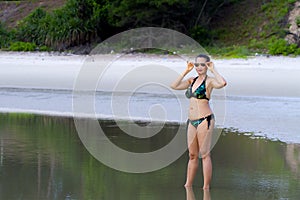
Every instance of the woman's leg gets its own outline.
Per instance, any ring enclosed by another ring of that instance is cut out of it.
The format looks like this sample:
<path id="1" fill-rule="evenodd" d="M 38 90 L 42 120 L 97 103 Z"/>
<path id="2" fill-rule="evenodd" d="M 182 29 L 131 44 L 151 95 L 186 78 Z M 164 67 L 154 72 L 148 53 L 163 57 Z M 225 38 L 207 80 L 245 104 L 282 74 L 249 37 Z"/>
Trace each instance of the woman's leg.
<path id="1" fill-rule="evenodd" d="M 199 153 L 196 128 L 194 127 L 189 123 L 188 126 L 187 135 L 187 139 L 189 154 L 189 159 L 187 169 L 187 175 L 186 182 L 184 186 L 187 187 L 191 187 L 195 178 L 198 167 L 198 153 Z"/>
<path id="2" fill-rule="evenodd" d="M 210 155 L 209 154 L 204 157 L 202 157 L 202 161 L 203 173 L 204 180 L 203 189 L 209 189 L 210 187 L 211 180 L 212 176 L 212 164 Z"/>
<path id="3" fill-rule="evenodd" d="M 202 159 L 203 176 L 204 180 L 203 189 L 209 189 L 211 181 L 212 175 L 212 163 L 210 155 L 211 146 L 211 142 L 214 126 L 214 119 L 211 119 L 210 126 L 208 130 L 207 128 L 208 124 L 206 120 L 201 123 L 198 127 L 197 130 L 198 146 Z"/>

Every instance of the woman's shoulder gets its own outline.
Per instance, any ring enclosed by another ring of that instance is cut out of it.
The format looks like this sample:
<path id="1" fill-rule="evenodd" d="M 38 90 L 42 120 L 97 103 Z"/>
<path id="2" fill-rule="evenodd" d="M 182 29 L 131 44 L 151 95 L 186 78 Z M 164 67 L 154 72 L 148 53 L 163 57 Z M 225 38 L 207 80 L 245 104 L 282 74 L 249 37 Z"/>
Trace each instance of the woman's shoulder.
<path id="1" fill-rule="evenodd" d="M 208 81 L 211 81 L 215 78 L 208 75 L 206 77 L 207 82 Z"/>
<path id="2" fill-rule="evenodd" d="M 188 83 L 191 84 L 192 84 L 197 77 L 191 77 L 187 79 Z"/>
<path id="3" fill-rule="evenodd" d="M 215 78 L 207 75 L 206 79 L 206 83 L 209 84 L 211 84 L 215 79 Z"/>

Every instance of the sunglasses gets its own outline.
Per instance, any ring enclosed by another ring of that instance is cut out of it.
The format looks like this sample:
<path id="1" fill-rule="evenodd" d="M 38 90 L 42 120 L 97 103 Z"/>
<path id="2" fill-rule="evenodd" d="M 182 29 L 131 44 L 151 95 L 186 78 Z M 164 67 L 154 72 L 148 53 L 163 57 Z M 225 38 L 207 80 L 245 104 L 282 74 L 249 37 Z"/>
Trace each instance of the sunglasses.
<path id="1" fill-rule="evenodd" d="M 199 67 L 201 65 L 203 67 L 207 66 L 206 65 L 206 63 L 194 63 L 195 68 L 196 67 Z"/>

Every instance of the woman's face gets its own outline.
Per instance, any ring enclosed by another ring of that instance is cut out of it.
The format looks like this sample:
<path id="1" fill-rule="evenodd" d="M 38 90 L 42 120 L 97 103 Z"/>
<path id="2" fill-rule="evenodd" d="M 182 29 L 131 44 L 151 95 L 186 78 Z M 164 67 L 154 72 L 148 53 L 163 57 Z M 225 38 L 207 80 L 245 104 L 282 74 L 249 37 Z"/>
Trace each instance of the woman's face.
<path id="1" fill-rule="evenodd" d="M 198 74 L 201 75 L 202 75 L 207 73 L 206 58 L 198 57 L 196 60 L 195 64 L 195 68 Z"/>

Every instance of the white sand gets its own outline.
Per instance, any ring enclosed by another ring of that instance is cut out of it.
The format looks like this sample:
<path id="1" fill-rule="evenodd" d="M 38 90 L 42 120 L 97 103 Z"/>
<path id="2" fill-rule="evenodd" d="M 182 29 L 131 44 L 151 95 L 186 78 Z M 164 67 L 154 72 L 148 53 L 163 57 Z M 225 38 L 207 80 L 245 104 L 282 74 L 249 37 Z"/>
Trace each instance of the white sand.
<path id="1" fill-rule="evenodd" d="M 278 139 L 287 142 L 300 143 L 299 129 L 300 109 L 300 57 L 295 58 L 287 57 L 255 57 L 247 59 L 214 60 L 217 69 L 226 79 L 228 83 L 225 90 L 227 98 L 226 109 L 226 113 L 224 127 L 232 127 L 244 131 L 254 132 L 261 135 L 274 139 Z M 90 60 L 91 56 L 63 55 L 51 55 L 47 53 L 22 53 L 0 52 L 0 88 L 4 88 L 57 89 L 61 89 L 72 90 L 77 77 L 86 59 Z M 157 56 L 139 55 L 127 55 L 113 61 L 105 72 L 105 76 L 101 80 L 101 86 L 97 89 L 115 90 L 115 84 L 133 69 L 154 64 L 181 73 L 185 67 L 185 61 L 177 57 L 167 56 Z M 31 106 L 29 102 L 36 102 L 34 98 L 29 99 L 23 98 L 23 100 L 28 100 L 27 105 L 23 107 L 24 102 L 17 106 L 18 102 L 11 97 L 5 97 L 0 106 L 0 110 L 5 111 L 19 111 L 23 109 L 32 112 L 43 113 L 43 110 L 48 113 L 64 112 L 69 114 L 72 110 L 70 105 L 65 106 L 61 110 L 57 106 L 60 102 L 59 98 L 55 100 L 51 109 Z M 160 79 L 165 79 L 168 84 L 173 78 L 169 74 L 153 72 L 146 70 L 146 76 L 134 76 L 131 79 L 131 85 L 138 85 L 146 77 L 151 80 Z M 113 56 L 107 56 L 102 59 L 108 59 L 107 63 L 117 57 Z M 51 104 L 48 99 L 44 104 Z M 70 104 L 70 100 L 65 104 Z M 195 75 L 194 71 L 191 75 Z M 4 92 L 3 95 L 8 94 Z"/>
<path id="2" fill-rule="evenodd" d="M 294 97 L 300 97 L 300 83 L 299 79 L 300 75 L 300 57 L 295 58 L 285 57 L 254 57 L 256 58 L 245 59 L 215 60 L 215 64 L 219 72 L 225 77 L 228 82 L 226 90 L 228 96 L 236 95 L 249 96 L 271 96 Z M 89 56 L 67 55 L 51 55 L 47 53 L 22 53 L 0 52 L 0 87 L 23 88 L 73 89 L 75 80 L 85 60 Z M 119 75 L 125 73 L 135 67 L 154 63 L 173 69 L 179 73 L 184 70 L 185 65 L 184 60 L 168 56 L 156 56 L 134 55 L 129 55 L 116 62 L 119 66 L 121 62 L 122 67 L 118 66 L 114 68 L 113 64 L 111 68 L 115 70 L 111 76 Z M 107 80 L 111 80 L 111 78 L 108 71 Z M 156 76 L 159 74 L 148 74 L 148 76 Z M 169 77 L 165 74 L 160 75 L 164 77 Z"/>

